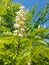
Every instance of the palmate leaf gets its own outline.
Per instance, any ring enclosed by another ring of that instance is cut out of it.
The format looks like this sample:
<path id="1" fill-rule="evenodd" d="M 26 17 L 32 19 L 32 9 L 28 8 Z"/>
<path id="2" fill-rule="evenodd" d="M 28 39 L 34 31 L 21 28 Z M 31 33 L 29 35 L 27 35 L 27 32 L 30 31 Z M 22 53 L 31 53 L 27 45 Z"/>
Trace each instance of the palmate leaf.
<path id="1" fill-rule="evenodd" d="M 0 39 L 0 50 L 5 47 L 4 46 L 3 43 L 2 44 Z M 2 41 L 3 42 L 3 41 Z"/>
<path id="2" fill-rule="evenodd" d="M 43 37 L 47 35 L 45 34 L 49 32 L 49 28 L 45 28 L 41 27 L 42 28 L 37 29 L 39 28 L 35 28 L 34 30 L 34 27 L 32 31 L 32 28 L 30 33 L 27 33 L 27 36 L 31 38 L 35 38 L 36 36 L 41 38 L 41 34 Z M 29 31 L 28 30 L 28 32 L 29 32 Z"/>
<path id="3" fill-rule="evenodd" d="M 8 45 L 9 41 L 10 43 L 11 37 L 7 38 L 9 37 L 0 36 L 0 43 L 7 43 Z"/>
<path id="4" fill-rule="evenodd" d="M 5 6 L 0 6 L 0 16 L 3 15 L 5 15 L 7 13 L 6 8 Z"/>
<path id="5" fill-rule="evenodd" d="M 45 46 L 49 46 L 46 44 L 48 43 L 43 40 L 45 39 L 43 39 L 38 35 L 39 36 L 35 36 L 32 41 L 33 43 L 33 44 L 37 45 L 41 46 L 39 45 Z M 35 42 L 34 43 L 34 41 L 35 41 Z"/>
<path id="6" fill-rule="evenodd" d="M 49 14 L 48 11 L 49 13 L 49 7 L 48 9 L 49 5 L 47 5 L 45 10 L 42 9 L 38 11 L 38 14 L 37 15 L 39 15 L 34 17 L 38 18 L 34 20 L 34 24 L 33 27 L 36 28 L 37 28 L 39 24 L 43 23 L 43 24 L 48 21 L 49 16 L 48 18 L 47 14 Z M 36 15 L 36 13 L 34 14 Z M 47 15 L 47 19 L 46 17 Z M 44 20 L 45 20 L 45 21 L 44 22 Z"/>
<path id="7" fill-rule="evenodd" d="M 17 39 L 15 38 L 18 38 L 11 34 L 3 34 L 1 35 L 0 36 L 0 43 L 4 43 L 8 44 L 16 42 L 14 43 L 17 44 Z"/>
<path id="8" fill-rule="evenodd" d="M 11 41 L 11 37 L 7 37 L 3 36 L 0 35 L 0 54 L 3 55 L 5 54 L 5 51 L 3 51 L 5 47 L 5 43 L 7 45 L 9 45 Z"/>
<path id="9" fill-rule="evenodd" d="M 40 56 L 41 57 L 49 59 L 49 48 L 40 47 L 38 46 L 36 48 L 35 47 L 31 57 L 32 57 L 32 61 L 38 64 L 38 61 L 37 58 Z M 39 62 L 40 63 L 40 61 Z M 41 56 L 40 55 L 41 55 Z M 40 60 L 40 59 L 39 59 Z"/>
<path id="10" fill-rule="evenodd" d="M 42 40 L 39 40 L 36 42 L 42 45 L 48 46 L 46 42 Z"/>
<path id="11" fill-rule="evenodd" d="M 33 51 L 32 49 L 30 56 L 32 57 L 30 57 L 33 62 L 37 63 L 38 60 L 35 58 L 38 58 L 40 53 L 41 53 L 42 49 L 42 46 L 37 46 L 33 48 Z"/>
<path id="12" fill-rule="evenodd" d="M 49 32 L 49 28 L 45 28 L 41 27 L 42 28 L 37 29 L 39 28 L 34 29 L 33 32 L 38 35 L 40 34 L 44 34 L 48 32 Z"/>
<path id="13" fill-rule="evenodd" d="M 35 50 L 32 50 L 32 58 L 35 57 L 37 57 L 41 51 L 42 47 L 43 46 L 37 46 L 33 49 Z"/>
<path id="14" fill-rule="evenodd" d="M 46 48 L 42 50 L 43 56 L 49 59 L 49 48 Z"/>
<path id="15" fill-rule="evenodd" d="M 23 54 L 25 55 L 22 55 L 22 60 L 21 58 L 20 64 L 18 61 L 19 65 L 23 65 L 24 62 L 24 65 L 28 64 L 27 63 L 31 58 L 30 54 L 31 56 L 30 51 L 28 51 Z M 22 63 L 22 61 L 23 61 L 23 62 Z"/>
<path id="16" fill-rule="evenodd" d="M 0 31 L 3 31 L 3 34 L 5 32 L 9 32 L 10 30 L 10 29 L 3 26 L 0 26 Z M 2 34 L 2 33 L 1 32 L 1 34 Z"/>

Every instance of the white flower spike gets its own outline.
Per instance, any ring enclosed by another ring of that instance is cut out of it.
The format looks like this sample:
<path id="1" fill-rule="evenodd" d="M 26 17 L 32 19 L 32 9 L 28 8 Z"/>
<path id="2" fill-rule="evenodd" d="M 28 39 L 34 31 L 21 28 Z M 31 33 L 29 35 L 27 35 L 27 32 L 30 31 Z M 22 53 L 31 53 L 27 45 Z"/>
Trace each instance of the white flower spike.
<path id="1" fill-rule="evenodd" d="M 25 12 L 25 7 L 23 6 L 21 6 L 19 11 L 16 13 L 16 17 L 14 27 L 15 29 L 19 29 L 17 30 L 16 30 L 13 32 L 15 36 L 16 35 L 22 37 L 23 37 L 24 33 L 25 29 L 24 31 L 24 26 L 25 22 L 23 21 L 27 20 L 25 18 L 26 13 Z M 20 32 L 21 32 L 21 33 L 20 34 Z M 23 33 L 22 34 L 22 32 L 23 32 Z"/>

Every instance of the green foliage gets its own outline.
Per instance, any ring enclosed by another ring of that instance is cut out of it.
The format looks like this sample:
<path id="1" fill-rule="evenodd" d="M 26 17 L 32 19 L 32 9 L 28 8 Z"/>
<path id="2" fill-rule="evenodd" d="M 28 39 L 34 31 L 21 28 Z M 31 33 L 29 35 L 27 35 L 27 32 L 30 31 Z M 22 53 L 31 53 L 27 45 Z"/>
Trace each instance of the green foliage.
<path id="1" fill-rule="evenodd" d="M 17 3 L 13 3 L 12 1 L 8 0 L 0 0 L 0 64 L 3 65 L 29 65 L 26 63 L 28 63 L 30 59 L 31 61 L 31 65 L 49 65 L 49 48 L 48 44 L 49 44 L 47 41 L 46 43 L 44 39 L 46 38 L 49 39 L 49 33 L 48 35 L 49 31 L 49 28 L 42 28 L 44 27 L 38 28 L 39 23 L 40 24 L 42 24 L 48 21 L 49 20 L 48 15 L 46 18 L 46 14 L 47 16 L 49 12 L 49 4 L 48 2 L 45 10 L 44 10 L 41 8 L 37 13 L 36 10 L 36 6 L 35 6 L 29 11 L 25 10 L 26 16 L 25 24 L 26 22 L 25 27 L 25 36 L 23 37 L 21 37 L 13 35 L 13 30 L 15 30 L 13 24 L 14 26 L 15 21 L 13 20 L 15 20 L 16 12 L 19 11 L 19 8 L 21 5 Z M 35 15 L 37 19 L 34 18 Z"/>

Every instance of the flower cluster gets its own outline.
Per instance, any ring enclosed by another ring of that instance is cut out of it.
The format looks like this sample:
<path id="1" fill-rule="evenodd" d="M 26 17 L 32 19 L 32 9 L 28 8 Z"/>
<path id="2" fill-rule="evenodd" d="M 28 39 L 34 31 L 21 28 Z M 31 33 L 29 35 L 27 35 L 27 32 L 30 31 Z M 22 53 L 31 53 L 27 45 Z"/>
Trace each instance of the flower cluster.
<path id="1" fill-rule="evenodd" d="M 14 31 L 14 35 L 23 36 L 24 36 L 24 33 L 25 29 L 24 31 L 25 19 L 25 14 L 26 16 L 25 12 L 25 8 L 26 7 L 22 6 L 18 8 L 20 9 L 16 14 L 15 22 L 14 26 L 15 30 Z"/>

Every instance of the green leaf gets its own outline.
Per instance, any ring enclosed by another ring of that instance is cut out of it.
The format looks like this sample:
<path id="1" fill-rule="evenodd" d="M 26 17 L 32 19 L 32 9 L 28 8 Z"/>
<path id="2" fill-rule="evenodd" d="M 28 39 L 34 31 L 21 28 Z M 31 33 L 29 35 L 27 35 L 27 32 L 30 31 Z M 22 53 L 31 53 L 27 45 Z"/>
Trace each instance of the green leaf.
<path id="1" fill-rule="evenodd" d="M 4 6 L 0 6 L 0 17 L 2 15 L 6 15 L 7 11 L 6 12 L 6 7 Z"/>

